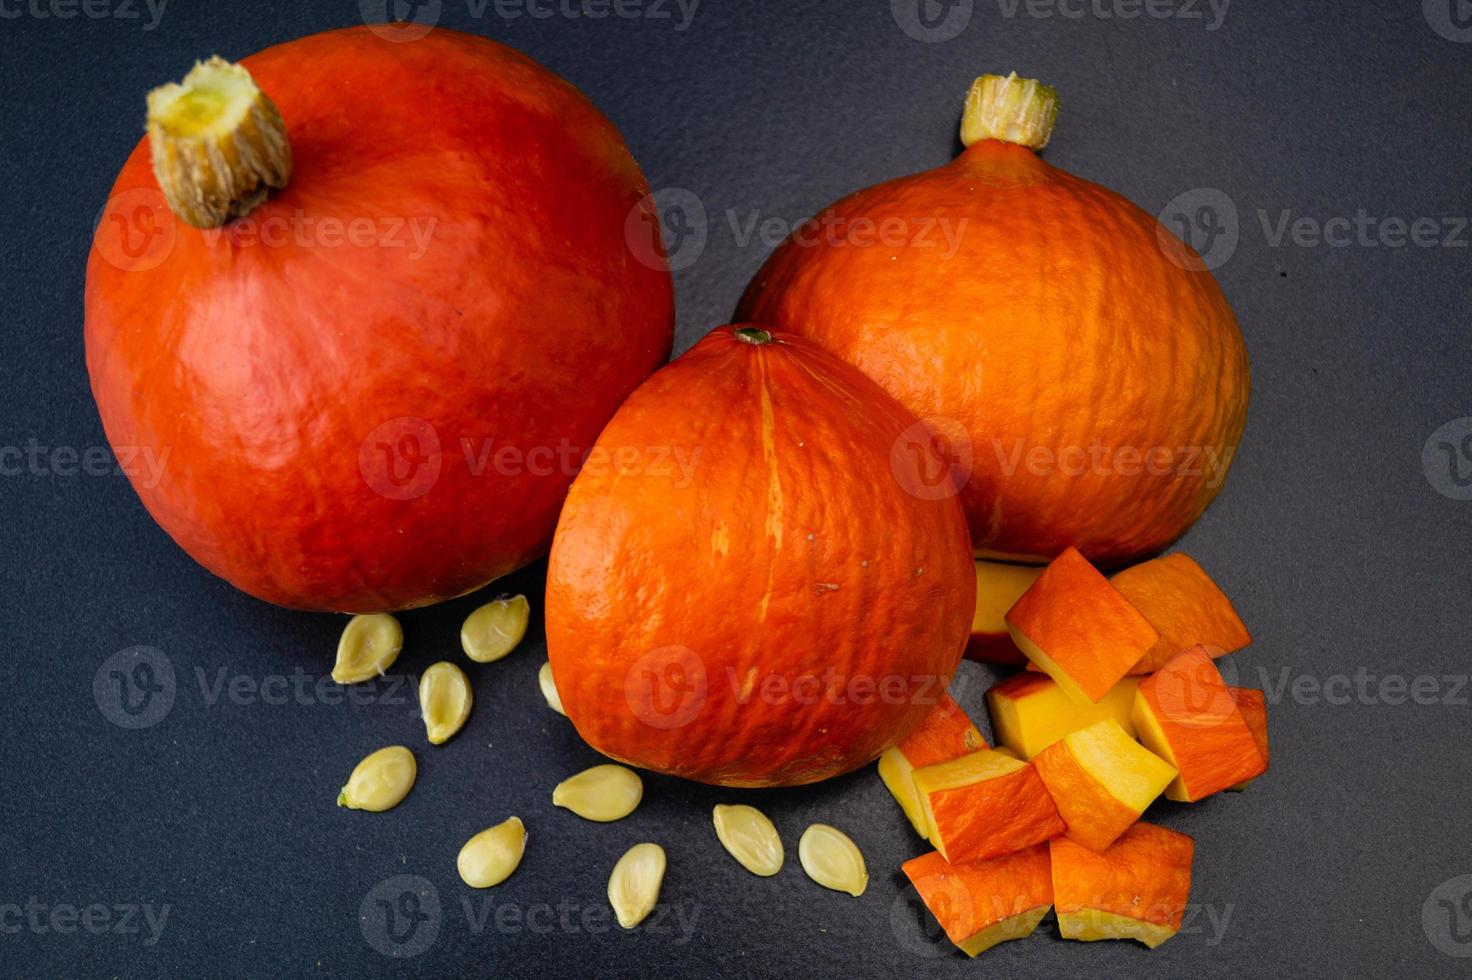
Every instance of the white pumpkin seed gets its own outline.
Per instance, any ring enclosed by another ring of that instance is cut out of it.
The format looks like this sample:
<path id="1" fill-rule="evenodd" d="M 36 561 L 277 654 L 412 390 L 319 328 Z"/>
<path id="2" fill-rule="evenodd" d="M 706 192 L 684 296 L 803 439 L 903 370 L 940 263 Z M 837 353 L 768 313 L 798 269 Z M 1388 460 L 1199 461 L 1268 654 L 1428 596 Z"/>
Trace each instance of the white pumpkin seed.
<path id="1" fill-rule="evenodd" d="M 868 876 L 862 854 L 850 838 L 834 827 L 820 823 L 809 826 L 799 841 L 799 857 L 801 866 L 810 878 L 822 886 L 858 897 L 863 894 L 867 886 Z"/>
<path id="2" fill-rule="evenodd" d="M 784 862 L 784 849 L 781 839 L 769 818 L 756 808 L 745 805 L 715 805 L 713 812 L 713 821 L 718 838 L 726 850 L 747 870 L 759 876 L 771 876 L 779 872 Z"/>
<path id="3" fill-rule="evenodd" d="M 605 764 L 590 768 L 563 781 L 554 788 L 552 799 L 553 805 L 565 808 L 588 820 L 606 822 L 622 819 L 635 811 L 642 798 L 642 782 L 637 774 L 622 765 Z"/>
<path id="4" fill-rule="evenodd" d="M 457 857 L 457 870 L 463 881 L 473 888 L 488 888 L 503 882 L 516 870 L 523 856 L 527 837 L 524 825 L 518 817 L 512 817 L 475 835 L 462 848 Z"/>
<path id="5" fill-rule="evenodd" d="M 339 806 L 373 812 L 381 812 L 393 808 L 405 798 L 414 784 L 417 773 L 416 761 L 411 751 L 403 746 L 390 746 L 378 750 L 366 757 L 355 767 L 337 800 Z"/>
<path id="6" fill-rule="evenodd" d="M 524 637 L 529 619 L 529 604 L 524 594 L 511 597 L 501 597 L 480 607 L 470 614 L 462 625 L 461 634 L 462 648 L 468 658 L 478 663 L 488 663 L 503 658 L 515 649 Z"/>
<path id="7" fill-rule="evenodd" d="M 566 712 L 563 707 L 559 693 L 553 680 L 550 662 L 544 662 L 539 671 L 538 680 L 541 691 L 548 705 L 559 714 L 566 716 Z"/>
<path id="8" fill-rule="evenodd" d="M 621 927 L 631 929 L 638 925 L 654 908 L 657 903 L 667 862 L 665 852 L 657 843 L 640 843 L 629 849 L 617 862 L 609 879 L 608 898 Z"/>
<path id="9" fill-rule="evenodd" d="M 419 701 L 428 739 L 432 745 L 442 744 L 457 733 L 465 723 L 471 710 L 473 695 L 468 678 L 458 666 L 449 662 L 438 662 L 426 669 L 419 680 Z"/>
<path id="10" fill-rule="evenodd" d="M 393 616 L 382 613 L 352 616 L 340 637 L 332 677 L 338 684 L 351 684 L 379 677 L 394 663 L 402 648 L 403 634 L 401 626 Z"/>

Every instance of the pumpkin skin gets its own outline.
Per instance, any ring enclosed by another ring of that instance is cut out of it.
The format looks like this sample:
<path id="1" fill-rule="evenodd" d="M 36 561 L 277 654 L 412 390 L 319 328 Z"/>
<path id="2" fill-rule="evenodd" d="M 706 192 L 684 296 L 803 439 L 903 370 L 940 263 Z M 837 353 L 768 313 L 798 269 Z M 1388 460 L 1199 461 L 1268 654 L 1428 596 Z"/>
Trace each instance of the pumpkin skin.
<path id="1" fill-rule="evenodd" d="M 549 559 L 546 611 L 548 652 L 563 707 L 580 734 L 595 749 L 626 764 L 728 787 L 796 785 L 829 778 L 866 764 L 910 732 L 941 698 L 968 638 L 976 591 L 965 522 L 955 497 L 912 491 L 935 461 L 906 448 L 930 449 L 917 420 L 867 378 L 805 338 L 773 331 L 769 343 L 747 343 L 734 327 L 721 327 L 642 385 L 615 415 L 567 497 Z"/>
<path id="2" fill-rule="evenodd" d="M 736 314 L 806 334 L 863 370 L 920 417 L 933 421 L 950 451 L 977 556 L 1046 562 L 1072 545 L 1098 565 L 1113 566 L 1159 551 L 1193 524 L 1220 490 L 1245 423 L 1251 384 L 1244 340 L 1221 290 L 1196 255 L 1149 215 L 1116 193 L 1052 167 L 1024 146 L 989 138 L 973 144 L 948 165 L 858 191 L 822 212 L 839 235 L 797 235 L 781 245 L 751 281 Z M 884 229 L 887 221 L 909 244 L 864 246 L 858 228 Z"/>
<path id="3" fill-rule="evenodd" d="M 167 455 L 162 480 L 133 482 L 150 514 L 202 565 L 247 592 L 274 603 L 306 609 L 363 612 L 419 606 L 466 593 L 543 555 L 578 461 L 619 403 L 669 355 L 674 325 L 669 271 L 630 252 L 624 230 L 649 188 L 615 128 L 575 88 L 518 52 L 486 40 L 442 29 L 404 43 L 382 37 L 394 29 L 358 27 L 311 36 L 259 52 L 241 62 L 281 110 L 296 163 L 291 181 L 243 219 L 203 232 L 157 209 L 172 243 L 161 262 L 120 263 L 104 241 L 111 215 L 105 212 L 88 264 L 85 347 L 94 395 L 111 445 Z M 112 200 L 161 199 L 145 139 L 127 159 Z"/>

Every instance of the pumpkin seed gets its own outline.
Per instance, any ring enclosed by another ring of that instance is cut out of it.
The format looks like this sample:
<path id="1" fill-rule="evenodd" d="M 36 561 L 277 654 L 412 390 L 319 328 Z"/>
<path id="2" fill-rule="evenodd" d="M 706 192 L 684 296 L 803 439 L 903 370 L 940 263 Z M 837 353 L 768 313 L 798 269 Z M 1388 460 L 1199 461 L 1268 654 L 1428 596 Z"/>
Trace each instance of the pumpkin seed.
<path id="1" fill-rule="evenodd" d="M 397 745 L 383 748 L 371 753 L 356 766 L 339 795 L 337 802 L 339 806 L 373 812 L 386 811 L 399 804 L 407 795 L 414 784 L 417 773 L 416 761 L 409 749 Z"/>
<path id="2" fill-rule="evenodd" d="M 784 864 L 784 849 L 781 839 L 769 818 L 756 808 L 745 805 L 715 805 L 713 812 L 714 825 L 718 838 L 726 850 L 747 870 L 759 876 L 774 876 Z"/>
<path id="3" fill-rule="evenodd" d="M 392 615 L 380 614 L 354 615 L 342 632 L 337 649 L 336 660 L 331 676 L 338 684 L 353 684 L 380 676 L 394 663 L 402 648 L 403 638 L 402 627 Z"/>
<path id="4" fill-rule="evenodd" d="M 428 739 L 432 745 L 442 744 L 458 732 L 468 718 L 473 699 L 471 686 L 464 672 L 455 664 L 448 662 L 438 662 L 426 669 L 419 681 L 419 701 Z"/>
<path id="5" fill-rule="evenodd" d="M 462 848 L 457 857 L 457 870 L 463 881 L 473 888 L 488 888 L 503 882 L 516 870 L 523 856 L 527 834 L 522 821 L 515 815 L 506 820 L 475 835 Z"/>
<path id="6" fill-rule="evenodd" d="M 529 619 L 529 604 L 524 594 L 511 597 L 501 597 L 476 609 L 463 623 L 461 631 L 461 643 L 466 656 L 475 662 L 486 663 L 501 659 L 514 650 L 524 637 Z"/>
<path id="7" fill-rule="evenodd" d="M 867 886 L 868 876 L 862 854 L 850 838 L 832 826 L 819 823 L 808 827 L 799 841 L 799 858 L 801 866 L 810 878 L 822 886 L 857 897 L 863 894 Z"/>
<path id="8" fill-rule="evenodd" d="M 566 716 L 559 693 L 553 680 L 550 662 L 545 662 L 540 669 L 538 677 L 540 689 L 548 705 L 559 714 Z"/>
<path id="9" fill-rule="evenodd" d="M 636 773 L 621 765 L 605 764 L 590 768 L 563 781 L 554 788 L 552 799 L 553 805 L 565 808 L 588 820 L 606 822 L 622 819 L 635 811 L 642 798 L 642 782 Z"/>
<path id="10" fill-rule="evenodd" d="M 608 887 L 608 899 L 622 928 L 631 929 L 638 925 L 653 909 L 657 903 L 667 863 L 665 852 L 657 843 L 640 843 L 629 849 L 617 862 L 610 876 Z"/>

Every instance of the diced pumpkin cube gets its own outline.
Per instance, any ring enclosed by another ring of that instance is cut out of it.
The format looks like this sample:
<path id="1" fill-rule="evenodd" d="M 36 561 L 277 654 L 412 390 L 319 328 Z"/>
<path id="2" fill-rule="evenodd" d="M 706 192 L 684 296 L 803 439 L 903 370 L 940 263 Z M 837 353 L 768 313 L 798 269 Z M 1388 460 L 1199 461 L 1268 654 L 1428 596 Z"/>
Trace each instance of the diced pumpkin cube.
<path id="1" fill-rule="evenodd" d="M 897 745 L 885 751 L 879 759 L 878 771 L 882 781 L 899 804 L 916 831 L 923 838 L 928 839 L 929 835 L 923 808 L 916 792 L 913 776 L 914 769 L 952 759 L 988 747 L 976 726 L 949 694 L 943 692 L 939 701 L 914 731 Z"/>
<path id="2" fill-rule="evenodd" d="M 1040 673 L 1020 673 L 994 686 L 986 695 L 994 736 L 999 743 L 1012 749 L 1025 759 L 1030 759 L 1065 735 L 1105 719 L 1114 719 L 1131 737 L 1135 734 L 1131 714 L 1139 678 L 1125 677 L 1095 704 L 1081 703 L 1066 694 L 1054 680 Z"/>
<path id="3" fill-rule="evenodd" d="M 1004 616 L 1014 642 L 1027 658 L 1055 681 L 1069 695 L 1082 703 L 1098 703 L 1160 639 L 1160 635 L 1131 603 L 1072 546 L 1057 557 Z"/>
<path id="4" fill-rule="evenodd" d="M 1052 800 L 1033 766 L 991 750 L 983 750 L 949 761 L 915 770 L 914 780 L 926 817 L 930 843 L 951 863 L 985 860 L 1045 841 L 1063 832 L 1064 825 Z"/>
<path id="5" fill-rule="evenodd" d="M 1204 645 L 1213 656 L 1222 656 L 1251 644 L 1251 636 L 1227 596 L 1195 561 L 1183 553 L 1173 553 L 1138 564 L 1114 575 L 1110 581 L 1159 633 L 1160 639 L 1129 671 L 1133 674 L 1146 674 L 1156 671 L 1175 655 L 1197 645 Z"/>
<path id="6" fill-rule="evenodd" d="M 1067 827 L 1066 836 L 1095 851 L 1105 850 L 1137 820 L 1177 774 L 1175 769 L 1135 741 L 1111 718 L 1066 735 L 1037 755 L 1032 762 L 1054 800 Z"/>
<path id="7" fill-rule="evenodd" d="M 1053 904 L 1049 844 L 1043 843 L 988 860 L 952 865 L 938 852 L 931 852 L 902 864 L 902 870 L 952 943 L 973 957 L 1001 942 L 1029 936 Z"/>
<path id="8" fill-rule="evenodd" d="M 1006 613 L 1043 572 L 1042 566 L 1027 566 L 979 560 L 975 564 L 977 599 L 970 636 L 964 654 L 967 659 L 1006 665 L 1023 665 L 1027 660 L 1012 640 L 1004 618 Z"/>
<path id="9" fill-rule="evenodd" d="M 1064 836 L 1050 842 L 1055 907 L 1061 937 L 1074 940 L 1135 939 L 1153 949 L 1180 930 L 1189 896 L 1194 845 L 1191 837 L 1143 821 L 1132 826 L 1109 849 L 1098 853 Z"/>
<path id="10" fill-rule="evenodd" d="M 1229 690 L 1254 736 L 1266 767 L 1270 765 L 1270 759 L 1268 739 L 1267 713 L 1264 693 L 1259 690 L 1229 686 Z M 1250 778 L 1230 787 L 1234 791 L 1245 790 L 1254 779 Z"/>
<path id="11" fill-rule="evenodd" d="M 1178 774 L 1165 791 L 1169 799 L 1191 803 L 1261 774 L 1267 765 L 1244 716 L 1207 652 L 1197 646 L 1171 659 L 1162 669 L 1140 681 L 1132 715 L 1141 743 L 1177 769 Z"/>

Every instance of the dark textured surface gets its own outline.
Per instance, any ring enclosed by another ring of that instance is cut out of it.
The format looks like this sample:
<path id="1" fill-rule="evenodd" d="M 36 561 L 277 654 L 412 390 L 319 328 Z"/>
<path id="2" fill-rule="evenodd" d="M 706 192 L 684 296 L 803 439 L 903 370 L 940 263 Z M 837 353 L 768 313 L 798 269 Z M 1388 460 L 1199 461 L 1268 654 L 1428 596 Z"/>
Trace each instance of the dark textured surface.
<path id="1" fill-rule="evenodd" d="M 516 45 L 582 87 L 621 127 L 655 188 L 692 191 L 706 210 L 703 251 L 678 273 L 681 351 L 726 316 L 770 245 L 744 234 L 752 218 L 794 222 L 851 189 L 948 160 L 962 92 L 979 70 L 1013 68 L 1056 84 L 1065 104 L 1049 160 L 1159 211 L 1181 195 L 1216 187 L 1236 206 L 1238 243 L 1217 271 L 1252 350 L 1255 390 L 1249 427 L 1225 494 L 1182 543 L 1225 585 L 1258 639 L 1234 664 L 1242 683 L 1269 687 L 1275 766 L 1249 793 L 1159 811 L 1158 820 L 1198 838 L 1189 931 L 1153 953 L 1130 943 L 1060 943 L 1053 925 L 970 964 L 924 933 L 894 869 L 920 849 L 872 772 L 793 792 L 731 793 L 649 777 L 644 806 L 621 824 L 590 825 L 548 804 L 551 784 L 595 758 L 537 694 L 541 623 L 513 658 L 472 670 L 478 701 L 467 730 L 442 749 L 424 746 L 409 687 L 381 685 L 361 703 L 339 702 L 325 675 L 341 620 L 271 609 L 201 572 L 149 520 L 123 477 L 96 473 L 101 434 L 82 363 L 82 282 L 91 226 L 141 125 L 143 92 L 207 53 L 238 57 L 267 44 L 360 20 L 358 4 L 170 2 L 159 20 L 139 3 L 0 0 L 0 284 L 0 442 L 4 448 L 0 691 L 8 764 L 0 792 L 0 976 L 696 975 L 1342 976 L 1457 974 L 1472 953 L 1467 694 L 1472 490 L 1457 487 L 1444 449 L 1472 431 L 1469 322 L 1472 188 L 1472 35 L 1466 2 L 1235 2 L 1219 25 L 1206 3 L 1150 5 L 1197 17 L 1120 17 L 1140 4 L 955 3 L 966 27 L 948 41 L 914 40 L 886 2 L 700 3 L 687 25 L 675 3 L 623 6 L 664 17 L 592 19 L 545 0 L 548 18 L 499 16 L 527 5 L 440 3 L 439 21 Z M 158 648 L 174 670 L 172 707 L 154 726 L 130 731 L 111 722 L 92 689 L 109 656 L 138 644 Z M 630 935 L 610 926 L 603 899 L 607 871 L 622 849 L 643 838 L 663 841 L 671 858 L 663 916 Z M 422 774 L 406 804 L 384 816 L 339 811 L 332 798 L 358 757 L 388 740 L 415 746 Z M 787 841 L 789 865 L 771 881 L 748 876 L 718 849 L 708 821 L 713 802 L 741 799 L 766 808 Z M 358 914 L 395 875 L 421 875 L 438 895 L 437 932 L 410 933 L 428 951 L 396 962 Z M 872 885 L 858 901 L 814 886 L 796 865 L 797 835 L 813 819 L 846 827 L 867 854 Z M 519 873 L 496 890 L 473 894 L 455 877 L 454 854 L 466 837 L 513 812 L 527 820 L 531 842 Z M 1276 237 L 1279 221 L 1353 219 L 1435 219 L 1439 244 L 1393 246 L 1369 233 L 1338 245 Z M 471 598 L 402 617 L 409 640 L 396 675 L 451 657 Z M 967 666 L 957 688 L 978 717 L 988 673 Z M 542 565 L 499 587 L 539 596 Z"/>

